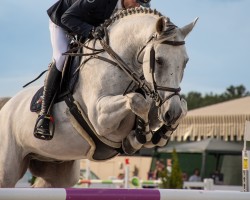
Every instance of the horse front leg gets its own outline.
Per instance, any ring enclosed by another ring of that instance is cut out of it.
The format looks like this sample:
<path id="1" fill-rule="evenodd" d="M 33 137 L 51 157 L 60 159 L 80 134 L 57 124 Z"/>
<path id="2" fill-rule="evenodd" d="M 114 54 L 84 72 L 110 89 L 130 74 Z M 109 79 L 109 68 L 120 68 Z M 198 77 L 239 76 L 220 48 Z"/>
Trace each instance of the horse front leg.
<path id="1" fill-rule="evenodd" d="M 152 136 L 149 131 L 148 116 L 151 104 L 140 94 L 136 93 L 131 93 L 124 96 L 123 95 L 111 96 L 102 97 L 98 102 L 96 107 L 95 112 L 90 112 L 89 115 L 95 127 L 97 132 L 102 136 L 106 136 L 113 132 L 123 132 L 124 136 L 119 138 L 123 140 L 123 149 L 126 153 L 131 154 L 140 149 L 144 143 L 151 140 Z M 135 115 L 138 116 L 135 130 L 131 130 L 134 124 Z"/>
<path id="2" fill-rule="evenodd" d="M 146 143 L 150 141 L 151 141 L 152 135 L 152 134 L 149 127 L 149 121 L 148 116 L 151 105 L 151 102 L 147 101 L 141 94 L 136 93 L 132 93 L 127 95 L 128 99 L 129 100 L 127 105 L 136 116 L 136 124 L 135 129 L 131 131 L 127 137 L 122 141 L 122 145 L 124 152 L 128 154 L 132 154 L 136 152 L 138 150 Z"/>
<path id="3" fill-rule="evenodd" d="M 168 127 L 167 127 L 163 125 L 160 129 L 153 133 L 153 135 L 152 140 L 144 144 L 143 147 L 148 148 L 152 148 L 156 146 L 161 147 L 163 147 L 167 145 L 171 138 L 171 136 L 173 133 L 178 126 L 178 124 L 175 126 L 172 127 L 176 127 L 176 128 Z"/>
<path id="4" fill-rule="evenodd" d="M 167 145 L 170 140 L 172 135 L 177 128 L 181 120 L 182 119 L 186 116 L 187 112 L 187 102 L 183 99 L 181 99 L 181 107 L 182 111 L 181 114 L 177 120 L 176 120 L 171 124 L 165 125 L 167 124 L 162 124 L 161 128 L 153 132 L 153 136 L 151 141 L 150 141 L 145 144 L 144 145 L 145 148 L 151 148 L 157 146 L 162 147 Z M 153 110 L 153 112 L 155 111 L 157 110 Z M 152 123 L 152 120 L 151 121 Z"/>

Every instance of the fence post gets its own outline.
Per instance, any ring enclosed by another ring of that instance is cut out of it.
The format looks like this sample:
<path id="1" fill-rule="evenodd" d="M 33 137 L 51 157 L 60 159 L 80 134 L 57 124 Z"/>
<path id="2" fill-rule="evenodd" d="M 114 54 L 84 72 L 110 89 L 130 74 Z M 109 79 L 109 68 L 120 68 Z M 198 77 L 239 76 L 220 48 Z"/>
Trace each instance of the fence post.
<path id="1" fill-rule="evenodd" d="M 249 181 L 250 177 L 249 170 L 250 152 L 250 121 L 246 121 L 244 137 L 244 147 L 242 153 L 242 179 L 243 191 L 245 192 L 249 192 L 250 190 L 250 186 Z"/>
<path id="2" fill-rule="evenodd" d="M 124 184 L 124 188 L 127 188 L 125 189 L 129 188 L 129 178 L 130 174 L 129 167 L 130 162 L 129 164 L 129 160 L 127 157 L 125 160 L 125 169 Z"/>
<path id="3" fill-rule="evenodd" d="M 212 190 L 213 188 L 214 180 L 210 178 L 206 179 L 204 179 L 204 190 Z"/>

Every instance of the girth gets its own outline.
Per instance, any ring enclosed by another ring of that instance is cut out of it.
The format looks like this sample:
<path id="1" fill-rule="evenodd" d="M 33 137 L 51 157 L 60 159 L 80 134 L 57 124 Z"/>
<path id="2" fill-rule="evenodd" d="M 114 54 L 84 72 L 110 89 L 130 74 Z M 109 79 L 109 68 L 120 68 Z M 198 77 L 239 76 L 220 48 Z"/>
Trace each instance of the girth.
<path id="1" fill-rule="evenodd" d="M 96 134 L 85 120 L 82 115 L 80 110 L 78 108 L 74 102 L 74 99 L 70 92 L 69 95 L 68 93 L 64 98 L 64 100 L 69 108 L 70 113 L 74 116 L 77 121 L 83 128 L 88 134 L 94 142 L 96 146 L 95 151 L 92 157 L 95 160 L 105 160 L 110 159 L 114 157 L 120 153 L 124 153 L 122 149 L 123 148 L 115 148 L 111 147 L 104 143 L 98 138 Z"/>

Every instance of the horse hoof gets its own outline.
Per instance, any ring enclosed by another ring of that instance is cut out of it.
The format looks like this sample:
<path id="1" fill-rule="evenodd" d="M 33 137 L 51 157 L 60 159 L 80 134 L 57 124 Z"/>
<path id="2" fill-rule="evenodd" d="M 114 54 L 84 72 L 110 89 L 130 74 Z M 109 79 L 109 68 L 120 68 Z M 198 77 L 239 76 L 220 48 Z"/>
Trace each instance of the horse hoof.
<path id="1" fill-rule="evenodd" d="M 122 141 L 122 148 L 125 154 L 130 155 L 134 154 L 134 152 L 135 154 L 137 150 L 138 152 L 138 149 L 136 149 L 131 145 L 130 141 L 126 138 Z"/>

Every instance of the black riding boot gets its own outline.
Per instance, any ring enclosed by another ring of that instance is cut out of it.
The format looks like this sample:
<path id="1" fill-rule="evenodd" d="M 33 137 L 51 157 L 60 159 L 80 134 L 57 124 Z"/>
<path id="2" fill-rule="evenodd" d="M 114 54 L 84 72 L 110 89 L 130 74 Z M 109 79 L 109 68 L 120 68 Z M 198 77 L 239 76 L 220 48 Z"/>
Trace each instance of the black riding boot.
<path id="1" fill-rule="evenodd" d="M 53 118 L 50 113 L 50 105 L 51 107 L 53 103 L 52 101 L 55 96 L 57 91 L 58 91 L 60 85 L 62 74 L 57 68 L 56 69 L 55 63 L 52 63 L 45 81 L 43 94 L 43 98 L 41 111 L 37 120 L 34 131 L 34 136 L 37 138 L 45 140 L 51 140 L 53 137 L 54 130 L 50 130 L 50 122 L 54 123 L 53 122 Z"/>

